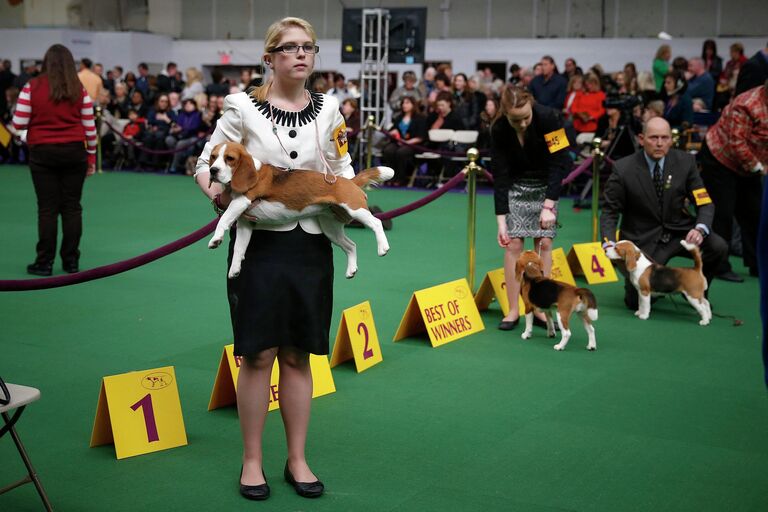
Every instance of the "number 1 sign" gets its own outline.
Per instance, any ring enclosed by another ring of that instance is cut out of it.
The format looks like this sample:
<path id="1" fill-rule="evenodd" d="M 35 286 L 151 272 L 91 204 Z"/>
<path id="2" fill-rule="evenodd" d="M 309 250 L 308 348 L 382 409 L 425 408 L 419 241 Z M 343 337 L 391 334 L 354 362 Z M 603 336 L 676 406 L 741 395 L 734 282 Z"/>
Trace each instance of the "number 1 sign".
<path id="1" fill-rule="evenodd" d="M 91 447 L 114 443 L 117 457 L 119 459 L 185 445 L 187 441 L 178 392 L 174 367 L 165 367 L 104 377 L 102 382 L 90 445 Z"/>
<path id="2" fill-rule="evenodd" d="M 370 303 L 367 301 L 344 310 L 342 316 L 332 354 L 330 364 L 332 368 L 350 359 L 354 358 L 356 368 L 359 373 L 377 364 L 383 360 Z"/>

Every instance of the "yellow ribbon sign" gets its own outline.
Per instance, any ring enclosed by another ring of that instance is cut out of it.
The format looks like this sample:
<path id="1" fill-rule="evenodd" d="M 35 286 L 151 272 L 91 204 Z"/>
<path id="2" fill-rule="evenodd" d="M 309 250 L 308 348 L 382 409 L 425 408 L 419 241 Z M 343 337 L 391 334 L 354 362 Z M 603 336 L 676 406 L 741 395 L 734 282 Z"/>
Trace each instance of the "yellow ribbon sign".
<path id="1" fill-rule="evenodd" d="M 356 368 L 359 373 L 381 362 L 383 358 L 371 309 L 370 303 L 367 301 L 344 310 L 342 316 L 332 354 L 330 363 L 331 369 L 350 359 L 354 359 Z"/>
<path id="2" fill-rule="evenodd" d="M 457 280 L 414 292 L 412 296 L 393 340 L 396 341 L 427 331 L 432 346 L 436 347 L 484 330 L 484 326 L 466 279 Z"/>
<path id="3" fill-rule="evenodd" d="M 484 278 L 475 296 L 475 300 L 478 310 L 483 311 L 488 309 L 490 304 L 495 298 L 498 302 L 504 317 L 509 313 L 510 307 L 506 287 L 504 267 L 488 272 Z M 524 313 L 524 304 L 521 297 L 519 297 L 519 311 Z"/>
<path id="4" fill-rule="evenodd" d="M 170 366 L 103 377 L 90 444 L 91 447 L 114 443 L 117 459 L 143 454 L 186 445 L 187 441 L 174 369 Z"/>
<path id="5" fill-rule="evenodd" d="M 208 407 L 209 411 L 222 407 L 231 405 L 236 402 L 236 393 L 239 369 L 243 362 L 243 358 L 234 355 L 234 344 L 224 346 Z M 310 362 L 313 384 L 313 398 L 336 392 L 335 386 L 328 362 L 328 357 L 319 355 L 310 354 Z M 269 412 L 279 408 L 279 362 L 275 360 L 271 373 L 269 393 Z"/>
<path id="6" fill-rule="evenodd" d="M 607 257 L 599 242 L 574 244 L 567 258 L 570 267 L 574 274 L 583 274 L 589 284 L 598 284 L 618 281 L 615 271 L 611 262 Z"/>
<path id="7" fill-rule="evenodd" d="M 575 280 L 568 263 L 564 250 L 561 248 L 557 248 L 552 251 L 552 268 L 550 274 L 551 279 L 576 286 Z"/>

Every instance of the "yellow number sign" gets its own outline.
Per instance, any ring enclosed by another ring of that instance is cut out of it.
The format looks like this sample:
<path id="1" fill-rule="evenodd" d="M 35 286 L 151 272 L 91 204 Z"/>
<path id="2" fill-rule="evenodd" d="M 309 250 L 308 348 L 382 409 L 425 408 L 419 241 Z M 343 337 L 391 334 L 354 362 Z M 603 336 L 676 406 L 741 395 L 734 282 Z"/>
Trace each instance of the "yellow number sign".
<path id="1" fill-rule="evenodd" d="M 103 377 L 90 444 L 91 447 L 114 443 L 117 458 L 119 459 L 186 445 L 187 441 L 174 369 L 170 366 Z"/>
<path id="2" fill-rule="evenodd" d="M 574 274 L 583 274 L 589 284 L 598 284 L 618 281 L 616 274 L 611 262 L 605 254 L 599 242 L 590 243 L 574 244 L 568 255 L 568 262 Z"/>
<path id="3" fill-rule="evenodd" d="M 575 286 L 576 284 L 564 251 L 562 248 L 557 248 L 552 251 L 552 268 L 550 274 L 551 279 L 555 280 Z"/>
<path id="4" fill-rule="evenodd" d="M 436 347 L 484 330 L 484 326 L 466 279 L 457 280 L 414 292 L 412 296 L 393 340 L 397 341 L 414 335 L 427 330 L 432 347 Z"/>
<path id="5" fill-rule="evenodd" d="M 365 302 L 344 310 L 342 316 L 332 354 L 330 364 L 332 368 L 344 362 L 354 358 L 356 368 L 359 373 L 377 364 L 383 360 L 370 303 L 366 300 Z"/>
<path id="6" fill-rule="evenodd" d="M 234 404 L 236 400 L 236 393 L 239 369 L 243 361 L 241 357 L 234 355 L 234 344 L 225 346 L 221 356 L 208 407 L 209 411 L 222 407 Z M 328 362 L 328 358 L 325 356 L 310 354 L 310 364 L 313 382 L 313 398 L 336 392 L 335 386 Z M 269 402 L 269 412 L 279 408 L 279 368 L 277 360 L 275 360 L 270 379 Z"/>
<path id="7" fill-rule="evenodd" d="M 509 313 L 510 307 L 506 289 L 504 267 L 488 272 L 484 278 L 475 296 L 475 300 L 478 310 L 483 311 L 488 309 L 491 302 L 495 298 L 498 302 L 502 312 L 505 316 Z M 524 304 L 521 297 L 519 299 L 519 311 L 524 313 Z"/>

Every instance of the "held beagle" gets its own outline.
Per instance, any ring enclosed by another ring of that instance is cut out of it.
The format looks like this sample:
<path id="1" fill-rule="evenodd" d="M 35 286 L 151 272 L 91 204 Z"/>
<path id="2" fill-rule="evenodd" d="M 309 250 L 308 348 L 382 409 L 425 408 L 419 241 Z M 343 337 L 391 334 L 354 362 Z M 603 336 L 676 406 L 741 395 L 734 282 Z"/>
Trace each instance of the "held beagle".
<path id="1" fill-rule="evenodd" d="M 702 271 L 702 261 L 699 248 L 695 245 L 681 239 L 680 244 L 691 253 L 694 260 L 694 268 L 672 268 L 654 262 L 643 253 L 632 241 L 622 240 L 611 246 L 606 248 L 606 255 L 613 260 L 622 260 L 625 264 L 630 281 L 638 293 L 639 308 L 634 315 L 644 320 L 649 318 L 651 307 L 651 297 L 670 293 L 681 292 L 687 300 L 699 314 L 701 318 L 699 324 L 703 326 L 710 323 L 712 316 L 711 307 L 705 295 L 708 285 Z"/>
<path id="2" fill-rule="evenodd" d="M 595 329 L 591 322 L 598 320 L 598 311 L 595 297 L 591 291 L 585 288 L 579 288 L 544 277 L 542 262 L 536 252 L 528 250 L 522 253 L 517 262 L 515 271 L 516 279 L 521 282 L 521 294 L 525 307 L 526 328 L 520 337 L 527 339 L 531 338 L 532 334 L 534 312 L 543 311 L 546 317 L 548 337 L 555 337 L 555 331 L 552 316 L 552 309 L 556 309 L 556 316 L 562 335 L 560 342 L 552 347 L 558 351 L 564 350 L 571 336 L 570 323 L 570 318 L 575 311 L 581 317 L 588 336 L 587 350 L 594 351 L 596 347 Z"/>
<path id="3" fill-rule="evenodd" d="M 342 209 L 351 217 L 372 230 L 376 238 L 379 256 L 384 256 L 390 248 L 380 220 L 367 209 L 367 196 L 361 187 L 371 182 L 380 183 L 393 177 L 394 171 L 387 167 L 376 167 L 362 171 L 352 179 L 337 177 L 335 182 L 329 184 L 322 173 L 306 170 L 284 171 L 263 163 L 251 156 L 241 144 L 227 142 L 216 145 L 210 157 L 211 180 L 232 188 L 232 201 L 220 218 L 208 248 L 216 248 L 221 244 L 225 232 L 237 221 L 237 233 L 232 262 L 228 274 L 229 278 L 238 277 L 251 235 L 250 222 L 240 216 L 247 212 L 261 223 L 278 225 L 308 217 L 316 217 L 323 233 L 335 244 L 342 248 L 347 256 L 346 278 L 353 278 L 357 270 L 356 244 L 346 236 L 343 223 L 337 220 L 329 206 L 336 205 Z"/>

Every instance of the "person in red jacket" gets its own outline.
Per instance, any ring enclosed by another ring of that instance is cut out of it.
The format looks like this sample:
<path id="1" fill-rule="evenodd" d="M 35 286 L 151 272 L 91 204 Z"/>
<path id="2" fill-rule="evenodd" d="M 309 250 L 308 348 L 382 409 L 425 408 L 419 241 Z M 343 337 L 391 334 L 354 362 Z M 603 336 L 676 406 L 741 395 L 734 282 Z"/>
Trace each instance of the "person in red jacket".
<path id="1" fill-rule="evenodd" d="M 588 74 L 584 80 L 586 91 L 576 97 L 571 106 L 571 110 L 573 118 L 573 125 L 575 130 L 580 133 L 591 132 L 596 132 L 598 121 L 605 113 L 605 109 L 603 105 L 605 98 L 605 94 L 601 89 L 600 79 L 595 74 Z"/>
<path id="2" fill-rule="evenodd" d="M 38 238 L 36 260 L 26 268 L 28 273 L 41 276 L 51 276 L 57 243 L 58 217 L 61 216 L 63 236 L 60 252 L 63 270 L 71 274 L 79 271 L 79 244 L 82 232 L 82 208 L 80 203 L 85 177 L 95 172 L 96 133 L 92 101 L 83 87 L 75 71 L 75 63 L 71 53 L 64 45 L 56 44 L 48 49 L 44 57 L 41 74 L 27 83 L 21 91 L 13 121 L 14 126 L 18 131 L 26 130 L 30 154 L 29 162 L 38 205 Z"/>

